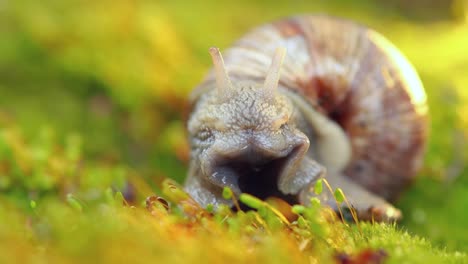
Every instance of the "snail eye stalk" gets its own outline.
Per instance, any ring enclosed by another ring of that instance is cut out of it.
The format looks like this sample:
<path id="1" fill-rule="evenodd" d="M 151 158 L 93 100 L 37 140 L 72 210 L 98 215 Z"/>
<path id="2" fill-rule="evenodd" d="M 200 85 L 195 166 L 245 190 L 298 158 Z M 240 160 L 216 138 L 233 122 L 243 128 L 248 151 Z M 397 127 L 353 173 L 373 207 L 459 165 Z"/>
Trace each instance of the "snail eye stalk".
<path id="1" fill-rule="evenodd" d="M 218 96 L 220 100 L 220 101 L 224 101 L 229 95 L 233 87 L 231 82 L 224 64 L 223 58 L 221 54 L 219 49 L 215 47 L 211 47 L 209 50 L 214 66 L 216 82 L 216 87 L 218 92 Z"/>
<path id="2" fill-rule="evenodd" d="M 264 83 L 264 87 L 266 95 L 270 97 L 274 97 L 275 92 L 278 86 L 278 84 L 280 77 L 280 72 L 283 61 L 286 54 L 286 49 L 281 47 L 277 48 L 273 57 L 272 62 L 269 69 Z"/>

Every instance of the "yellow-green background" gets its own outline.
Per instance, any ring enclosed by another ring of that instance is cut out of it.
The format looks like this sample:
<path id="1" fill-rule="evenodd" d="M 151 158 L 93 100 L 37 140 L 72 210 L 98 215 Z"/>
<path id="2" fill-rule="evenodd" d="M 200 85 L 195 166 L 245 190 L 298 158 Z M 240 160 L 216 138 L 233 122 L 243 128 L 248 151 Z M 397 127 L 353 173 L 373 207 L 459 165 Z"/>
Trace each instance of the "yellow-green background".
<path id="1" fill-rule="evenodd" d="M 68 193 L 73 193 L 93 208 L 107 187 L 135 193 L 135 203 L 156 191 L 163 176 L 182 182 L 185 175 L 188 151 L 184 133 L 184 100 L 191 89 L 200 81 L 210 64 L 207 48 L 214 45 L 224 49 L 252 27 L 281 17 L 307 13 L 324 13 L 348 18 L 367 25 L 382 33 L 399 47 L 416 67 L 426 88 L 430 108 L 431 132 L 425 163 L 419 178 L 398 203 L 405 216 L 400 227 L 408 232 L 426 238 L 433 246 L 466 253 L 468 242 L 468 154 L 468 4 L 462 0 L 323 1 L 146 1 L 0 0 L 0 201 L 12 206 L 2 210 L 1 216 L 18 207 L 22 218 L 31 214 L 30 201 L 63 201 Z M 136 187 L 128 189 L 128 178 Z"/>

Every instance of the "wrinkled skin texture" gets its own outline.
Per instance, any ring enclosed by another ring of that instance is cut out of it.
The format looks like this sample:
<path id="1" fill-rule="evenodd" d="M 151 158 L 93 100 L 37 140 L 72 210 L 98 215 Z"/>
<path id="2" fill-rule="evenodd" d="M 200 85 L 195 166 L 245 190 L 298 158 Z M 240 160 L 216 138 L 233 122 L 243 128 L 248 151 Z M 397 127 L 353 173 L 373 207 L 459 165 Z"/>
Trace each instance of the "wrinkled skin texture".
<path id="1" fill-rule="evenodd" d="M 223 200 L 220 194 L 223 187 L 228 185 L 237 195 L 249 188 L 257 189 L 257 195 L 264 196 L 279 194 L 286 195 L 297 195 L 300 190 L 323 174 L 324 168 L 313 160 L 306 157 L 309 146 L 309 138 L 296 127 L 294 108 L 288 98 L 279 94 L 271 94 L 258 84 L 250 83 L 242 83 L 233 89 L 231 94 L 227 100 L 220 100 L 214 89 L 200 99 L 192 114 L 188 124 L 192 147 L 192 161 L 186 189 L 201 205 L 225 203 L 231 203 Z M 252 177 L 262 177 L 263 182 L 258 182 Z M 267 171 L 275 167 L 274 171 Z"/>

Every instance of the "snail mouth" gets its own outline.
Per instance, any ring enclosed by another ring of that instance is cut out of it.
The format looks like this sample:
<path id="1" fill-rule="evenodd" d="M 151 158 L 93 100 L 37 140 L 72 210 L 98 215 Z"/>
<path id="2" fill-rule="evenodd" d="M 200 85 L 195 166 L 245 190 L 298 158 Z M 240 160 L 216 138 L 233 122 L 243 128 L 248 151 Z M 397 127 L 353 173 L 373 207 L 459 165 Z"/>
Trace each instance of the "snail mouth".
<path id="1" fill-rule="evenodd" d="M 282 157 L 272 158 L 268 158 L 257 156 L 255 158 L 241 155 L 238 157 L 219 161 L 216 166 L 215 171 L 219 172 L 218 175 L 232 175 L 227 179 L 232 182 L 227 182 L 225 186 L 233 186 L 234 192 L 241 193 L 247 193 L 261 199 L 265 199 L 269 197 L 275 197 L 280 198 L 288 202 L 293 203 L 297 202 L 296 196 L 290 195 L 286 195 L 279 190 L 278 185 L 278 180 L 286 164 L 289 159 L 289 155 Z"/>

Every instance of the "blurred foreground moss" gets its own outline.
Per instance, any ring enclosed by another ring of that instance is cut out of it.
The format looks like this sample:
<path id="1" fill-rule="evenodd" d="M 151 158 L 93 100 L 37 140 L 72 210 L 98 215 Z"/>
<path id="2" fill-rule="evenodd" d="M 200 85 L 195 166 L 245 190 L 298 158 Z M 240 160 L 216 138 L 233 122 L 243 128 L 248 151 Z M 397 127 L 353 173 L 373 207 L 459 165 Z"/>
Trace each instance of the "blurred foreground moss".
<path id="1" fill-rule="evenodd" d="M 0 262 L 5 263 L 200 263 L 224 263 L 228 262 L 253 263 L 331 263 L 340 256 L 353 256 L 364 250 L 368 252 L 384 252 L 378 259 L 387 259 L 389 263 L 461 263 L 468 260 L 466 254 L 455 252 L 450 253 L 433 247 L 423 239 L 409 235 L 392 225 L 376 224 L 361 224 L 362 234 L 353 226 L 349 226 L 331 218 L 328 210 L 320 210 L 310 214 L 300 214 L 298 219 L 287 226 L 273 215 L 263 210 L 233 213 L 229 208 L 221 208 L 214 213 L 204 210 L 187 200 L 166 196 L 171 203 L 168 207 L 155 202 L 147 204 L 148 209 L 140 205 L 130 206 L 121 200 L 119 193 L 108 192 L 107 198 L 90 205 L 76 199 L 75 203 L 82 203 L 82 210 L 68 202 L 52 199 L 45 199 L 35 202 L 29 213 L 25 214 L 7 202 L 2 201 L 0 208 L 0 216 L 4 224 L 0 228 Z"/>
<path id="2" fill-rule="evenodd" d="M 81 140 L 73 134 L 60 143 L 53 139 L 51 130 L 43 130 L 33 142 L 26 142 L 15 127 L 4 127 L 0 132 L 0 177 L 2 183 L 0 197 L 0 263 L 201 263 L 241 262 L 246 263 L 326 263 L 341 259 L 355 258 L 380 261 L 386 259 L 390 263 L 460 263 L 468 260 L 465 253 L 447 251 L 434 247 L 424 239 L 409 234 L 393 225 L 364 223 L 358 225 L 340 222 L 332 212 L 316 203 L 309 208 L 300 206 L 276 211 L 274 202 L 270 205 L 253 197 L 241 197 L 241 201 L 257 210 L 235 212 L 226 207 L 203 209 L 194 201 L 172 180 L 164 180 L 158 197 L 144 198 L 152 194 L 152 189 L 128 168 L 120 164 L 84 161 L 81 155 Z"/>

